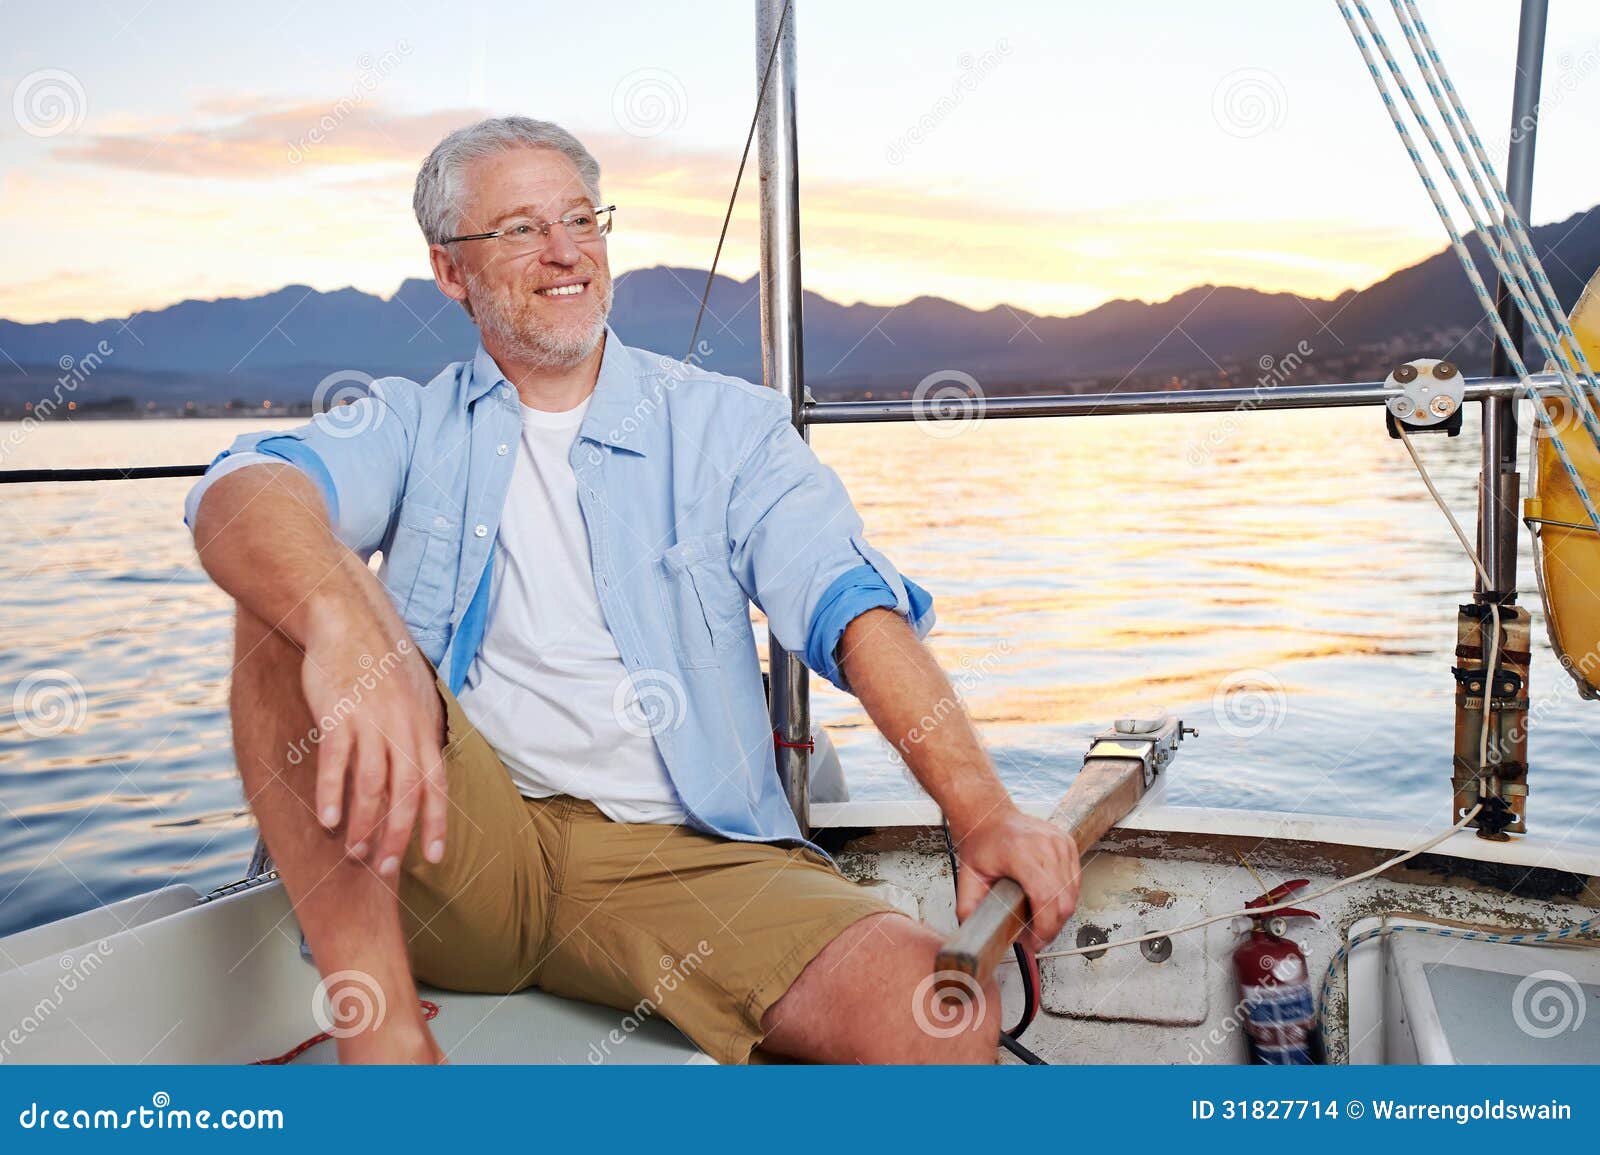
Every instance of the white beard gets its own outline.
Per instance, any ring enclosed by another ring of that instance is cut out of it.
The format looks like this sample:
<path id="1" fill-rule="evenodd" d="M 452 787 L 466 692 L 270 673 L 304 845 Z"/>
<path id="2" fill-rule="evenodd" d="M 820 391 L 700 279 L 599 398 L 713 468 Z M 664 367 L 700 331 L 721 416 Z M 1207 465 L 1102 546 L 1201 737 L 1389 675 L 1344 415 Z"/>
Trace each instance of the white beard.
<path id="1" fill-rule="evenodd" d="M 592 354 L 602 341 L 613 298 L 612 284 L 608 279 L 589 319 L 570 323 L 564 330 L 553 329 L 534 316 L 532 301 L 514 296 L 510 288 L 482 290 L 482 285 L 468 285 L 478 291 L 470 297 L 475 319 L 481 332 L 509 356 L 524 363 L 550 369 L 564 368 L 579 363 Z M 599 277 L 588 284 L 591 291 L 601 282 Z"/>

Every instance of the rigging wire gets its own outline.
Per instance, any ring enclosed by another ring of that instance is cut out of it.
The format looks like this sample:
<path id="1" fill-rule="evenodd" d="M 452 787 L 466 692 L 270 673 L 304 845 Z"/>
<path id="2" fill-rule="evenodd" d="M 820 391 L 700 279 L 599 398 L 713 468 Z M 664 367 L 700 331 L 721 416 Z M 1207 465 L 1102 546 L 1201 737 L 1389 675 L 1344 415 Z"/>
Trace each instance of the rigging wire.
<path id="1" fill-rule="evenodd" d="M 764 67 L 755 107 L 703 292 L 699 301 L 696 319 L 684 360 L 688 361 L 693 356 L 741 184 L 775 61 L 792 0 L 786 0 L 777 22 L 772 43 Z M 120 468 L 0 470 L 0 484 L 9 483 L 21 484 L 45 482 L 92 481 L 202 476 L 209 467 L 204 464 L 190 465 Z"/>
<path id="2" fill-rule="evenodd" d="M 1587 402 L 1567 360 L 1559 355 L 1554 330 L 1558 327 L 1547 311 L 1545 298 L 1530 267 L 1538 267 L 1538 277 L 1549 284 L 1530 242 L 1526 259 L 1512 242 L 1503 219 L 1496 219 L 1496 207 L 1504 219 L 1509 199 L 1491 195 L 1462 135 L 1463 126 L 1475 141 L 1478 137 L 1458 98 L 1448 104 L 1434 69 L 1400 0 L 1390 0 L 1418 68 L 1487 214 L 1487 224 L 1463 185 L 1450 158 L 1417 101 L 1364 4 L 1357 4 L 1376 41 L 1388 68 L 1467 213 L 1505 289 L 1534 332 L 1540 350 L 1554 363 L 1563 387 L 1596 444 L 1600 448 L 1600 422 Z M 1593 393 L 1595 383 L 1585 374 L 1585 382 Z M 1553 309 L 1562 312 L 1558 299 Z M 1452 110 L 1452 102 L 1463 121 Z"/>
<path id="3" fill-rule="evenodd" d="M 1593 371 L 1537 255 L 1519 214 L 1503 187 L 1440 57 L 1414 0 L 1402 0 L 1410 21 L 1401 20 L 1409 38 L 1413 31 L 1443 91 L 1447 95 L 1472 145 L 1475 157 L 1484 174 L 1511 238 L 1525 255 L 1528 274 L 1540 291 L 1536 294 L 1547 299 L 1550 313 L 1597 402 L 1600 398 Z"/>
<path id="4" fill-rule="evenodd" d="M 694 355 L 697 340 L 727 234 L 750 151 L 768 89 L 768 84 L 782 38 L 785 22 L 788 17 L 791 0 L 786 0 L 775 26 L 772 44 L 765 63 L 754 110 L 712 261 L 699 305 L 685 362 Z"/>
<path id="5" fill-rule="evenodd" d="M 1468 281 L 1525 394 L 1533 400 L 1536 420 L 1553 440 L 1553 446 L 1577 493 L 1591 522 L 1600 532 L 1600 514 L 1541 400 L 1515 341 L 1511 337 L 1466 245 L 1405 123 L 1373 56 L 1373 44 L 1382 55 L 1421 125 L 1427 122 L 1362 0 L 1354 0 L 1373 38 L 1371 46 L 1357 23 L 1348 0 L 1335 0 L 1394 126 L 1447 233 Z"/>

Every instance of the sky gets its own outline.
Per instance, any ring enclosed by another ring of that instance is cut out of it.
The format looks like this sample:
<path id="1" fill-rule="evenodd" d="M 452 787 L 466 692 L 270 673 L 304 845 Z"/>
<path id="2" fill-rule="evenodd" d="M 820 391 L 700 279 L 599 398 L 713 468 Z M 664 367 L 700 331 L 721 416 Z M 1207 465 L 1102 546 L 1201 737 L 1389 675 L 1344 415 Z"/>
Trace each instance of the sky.
<path id="1" fill-rule="evenodd" d="M 23 321 L 117 316 L 190 298 L 261 294 L 290 283 L 391 294 L 404 278 L 430 275 L 409 202 L 417 164 L 443 133 L 483 115 L 518 113 L 557 121 L 579 135 L 602 162 L 604 196 L 620 205 L 610 249 L 613 269 L 709 263 L 756 94 L 754 5 L 742 2 L 560 4 L 408 1 L 256 4 L 0 0 L 0 248 L 9 267 L 0 287 L 0 317 Z M 1071 315 L 1116 297 L 1159 300 L 1205 282 L 1332 297 L 1437 251 L 1446 240 L 1331 0 L 1157 0 L 899 4 L 801 0 L 797 13 L 804 284 L 839 301 L 890 304 L 928 293 L 972 305 Z M 1600 202 L 1600 158 L 1592 139 L 1600 111 L 1600 3 L 1552 0 L 1533 219 L 1559 220 Z M 1420 0 L 1424 18 L 1497 163 L 1508 139 L 1517 7 L 1511 0 Z M 754 169 L 748 174 L 721 267 L 742 278 L 758 268 Z"/>

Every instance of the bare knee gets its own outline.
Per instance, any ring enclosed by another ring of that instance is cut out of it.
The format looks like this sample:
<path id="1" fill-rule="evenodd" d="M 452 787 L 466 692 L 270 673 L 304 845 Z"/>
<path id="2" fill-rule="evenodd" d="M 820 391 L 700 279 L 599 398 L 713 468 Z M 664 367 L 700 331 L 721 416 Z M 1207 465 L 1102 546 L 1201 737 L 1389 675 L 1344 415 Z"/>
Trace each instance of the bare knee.
<path id="1" fill-rule="evenodd" d="M 930 928 L 895 914 L 863 919 L 831 942 L 763 1021 L 769 1049 L 810 1061 L 904 1064 L 921 1063 L 993 1063 L 996 1057 L 999 1031 L 999 992 L 994 982 L 953 984 L 934 974 L 940 936 Z"/>
<path id="2" fill-rule="evenodd" d="M 937 956 L 943 936 L 925 924 L 903 925 L 896 953 L 901 961 L 898 969 L 910 1012 L 895 1044 L 896 1054 L 887 1061 L 905 1063 L 992 1064 L 996 1059 L 999 1044 L 1001 1001 L 997 982 L 992 978 L 982 984 L 969 975 L 937 971 Z"/>
<path id="3" fill-rule="evenodd" d="M 912 1032 L 903 1042 L 905 1057 L 894 1061 L 957 1064 L 993 1064 L 997 1057 L 1000 1029 L 1000 995 L 997 983 L 992 979 L 982 985 L 965 975 L 951 976 L 929 974 L 919 980 L 913 996 Z"/>

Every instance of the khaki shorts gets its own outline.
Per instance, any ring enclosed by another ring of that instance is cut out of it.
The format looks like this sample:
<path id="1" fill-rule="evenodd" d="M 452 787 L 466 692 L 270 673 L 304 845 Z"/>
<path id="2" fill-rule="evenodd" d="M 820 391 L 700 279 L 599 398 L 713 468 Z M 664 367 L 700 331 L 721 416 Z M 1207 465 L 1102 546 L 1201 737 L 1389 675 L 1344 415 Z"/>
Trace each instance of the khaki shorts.
<path id="1" fill-rule="evenodd" d="M 467 720 L 456 698 L 440 683 L 447 724 L 446 758 L 450 807 L 446 856 L 440 864 L 427 863 L 415 838 L 403 866 L 399 895 L 416 978 L 443 989 L 506 994 L 532 986 L 562 996 L 663 1017 L 719 1063 L 745 1063 L 762 1038 L 761 1018 L 827 944 L 858 919 L 896 909 L 865 892 L 815 852 L 711 837 L 681 826 L 613 822 L 589 802 L 565 796 L 536 800 L 520 796 L 496 753 Z"/>

